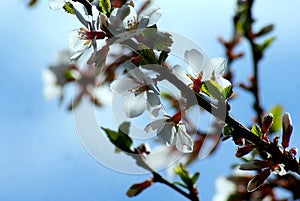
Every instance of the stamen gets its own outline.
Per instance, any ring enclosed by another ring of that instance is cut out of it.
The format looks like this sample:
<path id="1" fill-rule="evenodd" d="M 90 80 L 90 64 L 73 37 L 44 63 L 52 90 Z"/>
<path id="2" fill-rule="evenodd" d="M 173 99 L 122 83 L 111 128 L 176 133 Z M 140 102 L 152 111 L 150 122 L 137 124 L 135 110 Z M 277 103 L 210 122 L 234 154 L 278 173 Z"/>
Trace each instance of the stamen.
<path id="1" fill-rule="evenodd" d="M 78 38 L 82 40 L 89 40 L 98 39 L 102 39 L 106 37 L 106 33 L 102 31 L 93 31 L 87 30 L 84 28 L 80 28 L 80 30 L 78 32 Z"/>

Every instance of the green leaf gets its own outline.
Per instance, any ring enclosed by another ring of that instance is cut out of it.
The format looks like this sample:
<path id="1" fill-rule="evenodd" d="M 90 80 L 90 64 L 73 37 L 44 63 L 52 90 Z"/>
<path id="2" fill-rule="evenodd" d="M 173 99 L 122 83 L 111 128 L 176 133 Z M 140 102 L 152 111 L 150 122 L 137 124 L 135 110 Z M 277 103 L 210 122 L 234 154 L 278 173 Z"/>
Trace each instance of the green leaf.
<path id="1" fill-rule="evenodd" d="M 270 113 L 272 113 L 274 118 L 273 119 L 273 123 L 270 129 L 269 130 L 270 133 L 274 133 L 279 131 L 281 129 L 282 123 L 282 118 L 284 110 L 282 106 L 281 105 L 277 105 L 273 107 L 272 107 L 269 112 Z"/>
<path id="2" fill-rule="evenodd" d="M 166 32 L 157 32 L 157 34 L 154 41 L 154 49 L 162 51 L 166 50 L 173 44 L 172 35 Z"/>
<path id="3" fill-rule="evenodd" d="M 231 85 L 227 87 L 223 90 L 223 95 L 226 99 L 230 98 L 231 94 L 232 96 L 233 90 L 233 85 Z"/>
<path id="4" fill-rule="evenodd" d="M 167 51 L 169 47 L 173 44 L 172 36 L 170 33 L 157 31 L 157 30 L 156 26 L 151 26 L 153 27 L 146 28 L 143 32 L 142 34 L 144 38 L 144 42 L 146 46 L 147 46 L 151 49 L 155 49 L 161 51 Z"/>
<path id="5" fill-rule="evenodd" d="M 124 134 L 128 136 L 129 135 L 130 127 L 130 122 L 126 122 L 122 123 L 119 127 L 118 132 Z"/>
<path id="6" fill-rule="evenodd" d="M 140 55 L 142 56 L 143 60 L 142 64 L 148 65 L 149 64 L 158 64 L 158 62 L 155 54 L 153 50 L 151 49 L 145 48 L 141 48 L 143 49 L 139 50 Z"/>
<path id="7" fill-rule="evenodd" d="M 275 39 L 274 35 L 273 37 L 271 37 L 265 40 L 263 44 L 262 45 L 263 49 L 265 49 L 269 47 L 271 45 Z"/>
<path id="8" fill-rule="evenodd" d="M 72 3 L 68 2 L 67 1 L 63 7 L 64 10 L 68 13 L 75 15 L 74 7 L 73 7 Z"/>
<path id="9" fill-rule="evenodd" d="M 132 152 L 131 147 L 131 146 L 133 142 L 131 138 L 128 135 L 127 130 L 129 133 L 129 128 L 130 124 L 127 122 L 126 122 L 121 125 L 120 124 L 119 130 L 118 132 L 105 128 L 101 127 L 106 133 L 110 141 L 119 149 L 125 152 Z"/>
<path id="10" fill-rule="evenodd" d="M 261 128 L 256 124 L 254 124 L 251 130 L 252 133 L 259 137 L 262 137 L 263 135 L 262 131 L 261 133 Z"/>
<path id="11" fill-rule="evenodd" d="M 159 64 L 161 64 L 166 61 L 166 60 L 169 55 L 169 51 L 170 53 L 169 49 L 168 51 L 161 51 L 158 61 Z"/>
<path id="12" fill-rule="evenodd" d="M 216 99 L 220 101 L 224 101 L 225 98 L 223 92 L 222 88 L 216 81 L 212 80 L 210 80 L 202 82 L 201 87 L 202 92 L 203 92 L 212 98 Z"/>
<path id="13" fill-rule="evenodd" d="M 144 182 L 132 185 L 128 190 L 126 194 L 128 195 L 126 196 L 132 197 L 136 196 L 142 192 L 144 190 L 149 187 L 153 184 L 153 181 L 151 180 L 148 180 L 144 181 Z"/>
<path id="14" fill-rule="evenodd" d="M 230 125 L 226 124 L 225 125 L 223 129 L 223 132 L 224 136 L 232 136 L 234 131 L 234 130 Z"/>
<path id="15" fill-rule="evenodd" d="M 261 36 L 269 33 L 270 32 L 274 29 L 274 25 L 273 24 L 269 24 L 271 25 L 268 25 L 264 27 L 257 33 L 256 32 L 256 36 Z"/>
<path id="16" fill-rule="evenodd" d="M 191 176 L 189 172 L 185 166 L 184 166 L 181 162 L 175 171 L 176 174 L 180 177 L 184 184 L 179 184 L 182 186 L 190 190 L 194 189 L 195 184 L 199 176 L 199 173 L 195 173 L 191 178 Z"/>
<path id="17" fill-rule="evenodd" d="M 201 173 L 197 172 L 193 175 L 192 179 L 191 177 L 193 183 L 196 184 L 196 183 L 199 178 L 200 174 Z"/>
<path id="18" fill-rule="evenodd" d="M 270 46 L 275 39 L 275 37 L 271 37 L 267 39 L 261 44 L 256 44 L 254 47 L 255 52 L 259 54 L 259 55 L 263 55 L 264 51 Z"/>
<path id="19" fill-rule="evenodd" d="M 160 94 L 161 98 L 165 99 L 170 101 L 174 99 L 174 98 L 170 93 L 162 92 Z"/>
<path id="20" fill-rule="evenodd" d="M 180 182 L 176 181 L 172 183 L 175 184 L 187 189 L 189 188 L 184 184 L 180 183 L 182 182 Z"/>
<path id="21" fill-rule="evenodd" d="M 99 5 L 101 9 L 105 15 L 109 14 L 111 9 L 111 5 L 110 0 L 100 0 L 99 3 Z"/>

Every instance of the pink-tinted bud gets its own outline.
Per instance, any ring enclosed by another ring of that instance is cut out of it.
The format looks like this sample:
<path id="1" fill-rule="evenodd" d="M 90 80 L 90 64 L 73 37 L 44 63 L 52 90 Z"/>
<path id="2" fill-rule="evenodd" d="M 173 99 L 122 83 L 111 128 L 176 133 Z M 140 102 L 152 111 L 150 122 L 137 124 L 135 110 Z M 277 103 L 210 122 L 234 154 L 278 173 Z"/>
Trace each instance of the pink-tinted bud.
<path id="1" fill-rule="evenodd" d="M 283 116 L 282 125 L 283 123 L 283 130 L 282 141 L 282 145 L 284 149 L 289 146 L 290 139 L 292 132 L 293 129 L 292 122 L 291 118 L 289 113 L 285 113 Z"/>
<path id="2" fill-rule="evenodd" d="M 151 150 L 150 146 L 146 143 L 144 144 L 143 144 L 136 148 L 139 154 L 143 154 L 141 155 L 145 156 L 147 155 L 150 154 Z"/>
<path id="3" fill-rule="evenodd" d="M 273 118 L 274 118 L 272 113 L 267 114 L 266 116 L 264 116 L 262 124 L 262 133 L 267 133 L 272 125 L 273 123 Z"/>
<path id="4" fill-rule="evenodd" d="M 249 145 L 242 147 L 238 148 L 235 155 L 239 158 L 244 156 L 252 151 L 254 147 L 252 144 L 249 144 Z"/>
<path id="5" fill-rule="evenodd" d="M 292 155 L 296 156 L 298 152 L 298 149 L 295 147 L 291 148 L 289 151 Z"/>
<path id="6" fill-rule="evenodd" d="M 246 163 L 240 165 L 239 169 L 242 170 L 258 170 L 269 167 L 271 167 L 275 164 L 271 161 L 267 161 L 257 160 L 252 160 L 254 161 L 250 161 Z"/>
<path id="7" fill-rule="evenodd" d="M 271 172 L 270 173 L 270 169 L 264 169 L 263 171 L 250 180 L 247 186 L 247 190 L 248 192 L 252 192 L 254 191 L 261 186 L 264 182 L 269 176 Z"/>
<path id="8" fill-rule="evenodd" d="M 243 138 L 239 138 L 235 139 L 236 138 L 233 139 L 236 145 L 240 146 L 244 146 L 245 144 L 245 139 Z"/>

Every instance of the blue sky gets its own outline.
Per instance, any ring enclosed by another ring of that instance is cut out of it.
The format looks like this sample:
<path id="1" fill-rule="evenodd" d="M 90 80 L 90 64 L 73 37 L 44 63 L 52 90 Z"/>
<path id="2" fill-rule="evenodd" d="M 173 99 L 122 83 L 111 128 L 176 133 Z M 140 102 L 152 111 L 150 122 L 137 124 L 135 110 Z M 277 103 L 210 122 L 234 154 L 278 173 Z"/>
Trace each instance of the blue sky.
<path id="1" fill-rule="evenodd" d="M 59 107 L 57 101 L 48 101 L 42 96 L 43 85 L 40 72 L 54 61 L 57 50 L 68 47 L 67 37 L 70 30 L 77 28 L 79 24 L 76 19 L 62 12 L 54 12 L 49 9 L 47 1 L 41 1 L 34 9 L 28 9 L 23 1 L 4 1 L 0 8 L 1 28 L 0 36 L 2 40 L 1 63 L 2 75 L 0 81 L 1 96 L 0 103 L 0 200 L 13 201 L 52 201 L 77 201 L 86 200 L 93 201 L 104 200 L 184 200 L 182 196 L 158 183 L 135 198 L 127 198 L 124 193 L 131 184 L 148 179 L 150 175 L 135 175 L 120 173 L 103 166 L 91 157 L 81 143 L 77 135 L 72 113 L 67 112 L 64 107 Z M 271 23 L 275 23 L 275 29 L 274 34 L 277 38 L 261 63 L 261 93 L 263 105 L 268 108 L 276 104 L 282 104 L 287 112 L 291 113 L 294 124 L 294 133 L 292 146 L 299 146 L 300 139 L 297 135 L 300 125 L 300 116 L 298 102 L 300 95 L 300 85 L 299 74 L 300 60 L 299 56 L 300 46 L 299 35 L 300 3 L 294 0 L 279 3 L 269 0 L 265 0 L 255 3 L 255 16 L 258 20 L 257 27 Z M 211 56 L 224 56 L 223 48 L 217 41 L 218 36 L 230 37 L 231 27 L 230 21 L 233 14 L 235 4 L 233 0 L 224 0 L 202 1 L 191 0 L 185 5 L 175 5 L 171 7 L 169 2 L 157 0 L 157 4 L 163 9 L 163 15 L 158 25 L 163 29 L 178 32 L 197 43 Z M 191 171 L 200 171 L 199 189 L 202 200 L 210 200 L 214 192 L 214 179 L 229 172 L 230 163 L 236 160 L 232 157 L 236 148 L 231 141 L 226 141 L 214 156 L 191 166 Z M 232 103 L 232 109 L 233 115 L 246 124 L 250 123 L 254 114 L 251 108 L 252 98 L 249 94 L 241 93 L 239 98 Z M 235 63 L 233 69 L 236 74 L 236 82 L 246 81 L 251 72 L 248 54 L 244 59 Z M 248 46 L 244 41 L 239 49 L 247 51 Z M 226 162 L 219 163 L 226 158 Z"/>

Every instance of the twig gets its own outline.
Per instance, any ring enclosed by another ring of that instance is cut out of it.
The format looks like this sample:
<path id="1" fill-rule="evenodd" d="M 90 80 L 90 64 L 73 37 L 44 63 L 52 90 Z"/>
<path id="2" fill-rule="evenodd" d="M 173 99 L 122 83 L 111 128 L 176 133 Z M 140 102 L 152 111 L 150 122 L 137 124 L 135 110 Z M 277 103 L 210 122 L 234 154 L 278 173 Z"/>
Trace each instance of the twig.
<path id="1" fill-rule="evenodd" d="M 283 154 L 276 144 L 267 142 L 254 134 L 247 128 L 242 124 L 233 118 L 229 113 L 226 108 L 227 104 L 222 104 L 216 105 L 209 100 L 203 95 L 199 93 L 193 91 L 180 80 L 173 74 L 171 73 L 169 69 L 159 66 L 151 65 L 147 65 L 142 67 L 156 72 L 163 78 L 171 83 L 176 87 L 181 90 L 182 94 L 188 101 L 188 106 L 192 106 L 196 104 L 191 100 L 194 97 L 196 97 L 198 105 L 213 115 L 229 125 L 234 129 L 234 134 L 233 138 L 244 138 L 249 142 L 257 146 L 262 150 L 272 155 L 272 160 L 277 164 L 281 164 L 281 163 L 285 165 L 286 170 L 290 170 L 299 174 L 300 176 L 299 166 L 297 160 L 289 155 Z"/>
<path id="2" fill-rule="evenodd" d="M 153 176 L 153 180 L 154 182 L 158 182 L 164 184 L 168 186 L 179 193 L 187 198 L 192 201 L 199 201 L 199 199 L 197 195 L 193 194 L 189 194 L 184 191 L 174 184 L 170 182 L 167 180 L 157 172 L 150 167 L 144 160 L 142 156 L 137 152 L 134 152 L 130 153 L 126 153 L 135 159 L 137 164 L 138 165 L 151 172 Z"/>

